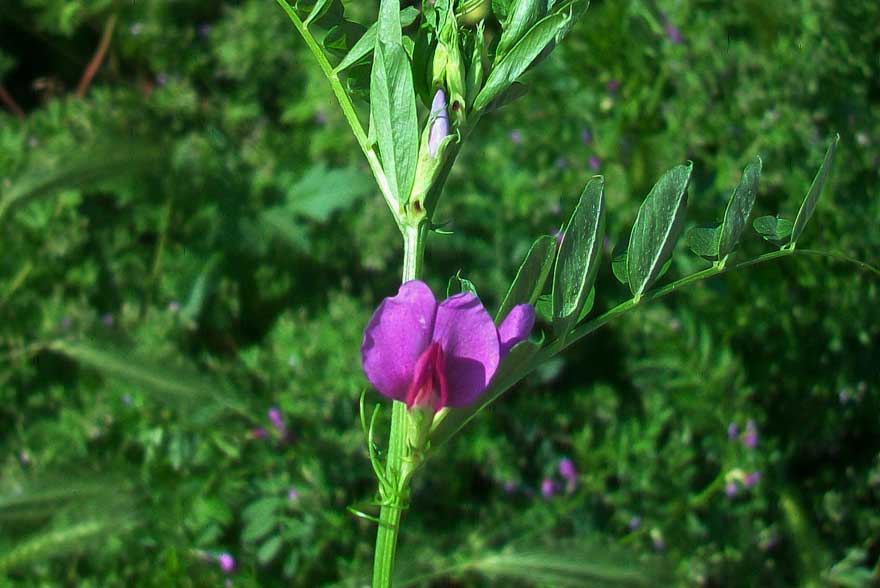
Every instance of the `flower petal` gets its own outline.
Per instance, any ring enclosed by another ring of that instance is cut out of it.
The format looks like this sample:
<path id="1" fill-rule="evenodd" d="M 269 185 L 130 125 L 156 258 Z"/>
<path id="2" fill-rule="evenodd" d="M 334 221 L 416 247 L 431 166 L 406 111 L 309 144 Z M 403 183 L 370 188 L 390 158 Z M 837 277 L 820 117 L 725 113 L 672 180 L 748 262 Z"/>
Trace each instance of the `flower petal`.
<path id="1" fill-rule="evenodd" d="M 437 303 L 431 290 L 424 282 L 415 280 L 402 284 L 396 296 L 384 299 L 366 326 L 361 351 L 363 368 L 369 380 L 381 394 L 404 402 L 414 371 L 415 365 L 420 355 L 430 344 L 437 311 Z"/>
<path id="2" fill-rule="evenodd" d="M 442 345 L 445 356 L 449 406 L 458 407 L 471 403 L 486 389 L 498 366 L 500 354 L 498 334 L 491 317 L 477 297 L 471 293 L 465 292 L 448 298 L 440 304 L 437 311 L 433 339 Z"/>
<path id="3" fill-rule="evenodd" d="M 498 329 L 501 351 L 502 356 L 506 355 L 510 350 L 515 345 L 528 337 L 535 323 L 535 311 L 533 306 L 529 304 L 520 304 L 511 309 L 511 310 L 502 322 Z"/>

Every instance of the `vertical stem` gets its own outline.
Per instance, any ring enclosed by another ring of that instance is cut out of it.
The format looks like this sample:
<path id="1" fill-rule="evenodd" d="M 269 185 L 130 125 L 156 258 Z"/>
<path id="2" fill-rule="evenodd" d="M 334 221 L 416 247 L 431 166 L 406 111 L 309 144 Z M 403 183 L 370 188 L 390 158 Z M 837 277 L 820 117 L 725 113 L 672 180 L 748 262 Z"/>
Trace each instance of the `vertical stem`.
<path id="1" fill-rule="evenodd" d="M 406 426 L 407 412 L 405 404 L 394 400 L 386 466 L 386 475 L 394 490 L 392 496 L 385 496 L 379 517 L 380 521 L 377 533 L 374 562 L 373 588 L 391 588 L 396 550 L 402 512 L 405 507 L 408 492 L 407 481 L 401 477 L 401 473 L 406 452 Z M 427 223 L 420 223 L 415 226 L 409 225 L 403 226 L 404 246 L 404 259 L 402 277 L 403 283 L 421 277 L 425 245 Z"/>

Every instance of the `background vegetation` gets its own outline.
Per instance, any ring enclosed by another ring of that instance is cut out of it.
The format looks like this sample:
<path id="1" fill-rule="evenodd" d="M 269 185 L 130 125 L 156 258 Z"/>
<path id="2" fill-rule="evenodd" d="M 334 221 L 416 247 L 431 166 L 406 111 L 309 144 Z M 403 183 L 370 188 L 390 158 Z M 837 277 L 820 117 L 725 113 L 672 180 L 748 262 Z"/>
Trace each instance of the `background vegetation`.
<path id="1" fill-rule="evenodd" d="M 319 586 L 363 582 L 369 569 L 374 526 L 345 509 L 369 510 L 375 487 L 357 420 L 357 399 L 365 383 L 357 357 L 362 330 L 377 301 L 397 289 L 400 239 L 325 82 L 277 4 L 268 0 L 220 1 L 5 0 L 0 22 L 0 340 L 0 584 L 31 587 L 184 586 Z M 603 585 L 754 586 L 876 586 L 880 551 L 880 282 L 850 266 L 797 257 L 725 276 L 641 309 L 599 332 L 529 379 L 466 429 L 417 482 L 402 541 L 400 585 Z M 589 175 L 606 174 L 610 252 L 627 234 L 640 202 L 662 171 L 689 158 L 695 162 L 688 215 L 691 227 L 715 222 L 745 163 L 760 153 L 765 168 L 755 214 L 795 213 L 834 131 L 842 136 L 833 182 L 802 242 L 880 264 L 880 6 L 870 1 L 741 2 L 597 0 L 558 50 L 529 76 L 530 94 L 483 121 L 457 163 L 437 216 L 454 235 L 432 235 L 427 260 L 428 280 L 439 293 L 458 269 L 475 283 L 486 305 L 497 305 L 532 239 L 562 225 Z M 628 295 L 605 264 L 597 285 L 597 309 L 608 308 Z M 675 277 L 706 265 L 682 250 L 669 273 Z M 375 3 L 346 3 L 351 20 L 369 23 Z M 750 254 L 770 247 L 753 234 L 744 245 Z M 558 466 L 570 458 L 577 475 Z"/>

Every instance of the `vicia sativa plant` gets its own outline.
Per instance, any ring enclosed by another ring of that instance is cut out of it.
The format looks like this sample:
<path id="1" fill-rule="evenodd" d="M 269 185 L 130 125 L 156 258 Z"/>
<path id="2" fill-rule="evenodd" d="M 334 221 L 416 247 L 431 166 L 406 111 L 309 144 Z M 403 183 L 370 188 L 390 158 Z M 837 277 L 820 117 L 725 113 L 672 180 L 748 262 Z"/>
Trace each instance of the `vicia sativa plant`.
<path id="1" fill-rule="evenodd" d="M 378 407 L 368 419 L 364 394 L 361 398 L 361 421 L 378 484 L 379 517 L 356 513 L 378 523 L 373 576 L 373 588 L 391 587 L 398 536 L 413 477 L 433 453 L 493 401 L 543 363 L 618 316 L 684 286 L 735 269 L 793 255 L 820 255 L 858 263 L 838 255 L 797 247 L 829 176 L 839 137 L 833 139 L 817 175 L 793 221 L 776 215 L 753 220 L 754 229 L 778 249 L 756 258 L 736 262 L 737 247 L 747 231 L 759 187 L 763 161 L 757 156 L 747 165 L 717 226 L 690 229 L 685 236 L 691 250 L 711 264 L 705 269 L 658 288 L 683 232 L 692 163 L 675 166 L 659 179 L 638 210 L 625 251 L 614 256 L 612 270 L 633 296 L 599 316 L 591 317 L 605 231 L 605 179 L 599 175 L 588 179 L 570 218 L 558 236 L 542 235 L 532 245 L 494 316 L 484 306 L 469 280 L 452 279 L 450 296 L 441 302 L 422 280 L 426 236 L 439 229 L 433 222 L 434 211 L 460 149 L 484 116 L 525 94 L 522 76 L 553 50 L 588 9 L 587 0 L 493 0 L 489 12 L 481 0 L 434 0 L 401 9 L 399 0 L 381 0 L 377 22 L 365 30 L 345 19 L 342 3 L 335 0 L 278 0 L 322 69 L 369 165 L 380 193 L 403 237 L 402 286 L 380 304 L 365 329 L 361 353 L 364 371 L 373 388 L 393 401 L 389 440 L 382 450 L 376 437 Z M 501 25 L 497 34 L 488 34 L 488 21 Z"/>

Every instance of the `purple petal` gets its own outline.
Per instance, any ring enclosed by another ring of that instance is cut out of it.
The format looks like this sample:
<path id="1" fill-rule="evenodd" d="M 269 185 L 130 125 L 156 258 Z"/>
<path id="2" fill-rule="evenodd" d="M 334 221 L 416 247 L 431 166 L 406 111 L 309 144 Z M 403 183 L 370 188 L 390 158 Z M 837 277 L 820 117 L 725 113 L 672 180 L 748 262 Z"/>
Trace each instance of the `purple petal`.
<path id="1" fill-rule="evenodd" d="M 437 311 L 433 339 L 442 345 L 445 355 L 448 392 L 448 405 L 455 407 L 464 406 L 474 401 L 487 387 L 498 366 L 500 355 L 498 332 L 491 317 L 477 297 L 473 293 L 465 292 L 448 298 L 440 304 Z"/>
<path id="2" fill-rule="evenodd" d="M 437 303 L 430 289 L 424 282 L 413 280 L 402 285 L 396 296 L 385 299 L 373 315 L 365 329 L 361 350 L 363 367 L 368 379 L 381 394 L 404 402 L 416 362 L 431 340 L 437 312 Z"/>
<path id="3" fill-rule="evenodd" d="M 428 144 L 429 152 L 432 157 L 436 157 L 443 140 L 449 135 L 449 122 L 445 92 L 442 88 L 437 90 L 432 103 L 431 112 L 431 117 L 433 121 L 429 132 L 429 139 Z"/>
<path id="4" fill-rule="evenodd" d="M 532 305 L 528 304 L 519 304 L 512 309 L 502 322 L 498 329 L 500 344 L 501 355 L 504 356 L 509 352 L 511 348 L 528 337 L 535 323 L 535 311 Z"/>

